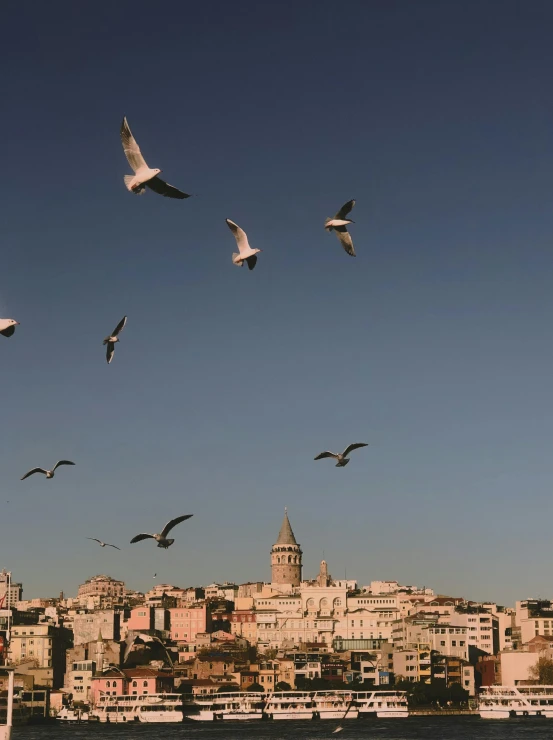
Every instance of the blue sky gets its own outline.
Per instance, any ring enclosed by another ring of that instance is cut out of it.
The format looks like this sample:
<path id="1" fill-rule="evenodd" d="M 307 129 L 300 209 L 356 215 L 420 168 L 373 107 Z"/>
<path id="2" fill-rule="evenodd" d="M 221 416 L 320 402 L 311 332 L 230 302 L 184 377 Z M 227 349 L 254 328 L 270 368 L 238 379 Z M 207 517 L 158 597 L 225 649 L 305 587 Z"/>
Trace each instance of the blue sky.
<path id="1" fill-rule="evenodd" d="M 143 2 L 12 5 L 5 10 L 3 117 L 0 313 L 22 322 L 12 339 L 1 338 L 2 404 L 0 563 L 24 583 L 26 597 L 74 592 L 83 579 L 104 571 L 140 590 L 157 580 L 181 584 L 270 579 L 269 550 L 278 533 L 285 505 L 304 553 L 304 576 L 312 578 L 324 553 L 332 575 L 430 585 L 439 592 L 507 603 L 533 595 L 550 596 L 552 437 L 552 195 L 551 4 L 547 2 L 349 2 L 284 2 Z M 184 201 L 128 194 L 121 178 L 129 171 L 118 137 L 125 114 L 150 166 L 160 167 L 169 182 L 198 196 Z M 351 229 L 358 256 L 349 259 L 323 222 L 351 197 L 357 200 Z M 224 218 L 239 223 L 262 253 L 254 273 L 231 265 L 234 242 Z M 135 532 L 159 530 L 167 520 L 187 512 L 195 516 L 175 530 L 176 545 L 164 552 L 150 542 L 128 545 Z M 369 442 L 345 470 L 312 458 L 323 449 L 340 450 L 351 441 Z M 129 318 L 111 367 L 105 364 L 102 340 L 125 313 Z M 50 481 L 18 478 L 31 466 L 52 466 L 60 457 L 76 461 Z M 87 535 L 124 546 L 122 553 L 96 548 Z"/>

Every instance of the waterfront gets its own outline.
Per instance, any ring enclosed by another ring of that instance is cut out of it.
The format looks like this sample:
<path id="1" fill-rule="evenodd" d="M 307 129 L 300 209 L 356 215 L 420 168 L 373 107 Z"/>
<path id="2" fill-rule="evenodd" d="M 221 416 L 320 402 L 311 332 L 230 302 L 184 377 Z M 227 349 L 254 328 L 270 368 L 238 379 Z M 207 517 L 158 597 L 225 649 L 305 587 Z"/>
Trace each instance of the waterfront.
<path id="1" fill-rule="evenodd" d="M 94 740 L 108 736 L 125 740 L 149 740 L 163 736 L 164 740 L 244 740 L 290 740 L 294 738 L 305 740 L 324 740 L 332 738 L 345 738 L 352 740 L 472 740 L 550 740 L 553 730 L 553 722 L 549 720 L 520 720 L 488 721 L 475 717 L 412 717 L 406 720 L 344 721 L 342 733 L 332 734 L 340 722 L 291 722 L 267 723 L 206 723 L 196 724 L 119 726 L 109 725 L 63 725 L 33 726 L 14 728 L 11 740 Z"/>

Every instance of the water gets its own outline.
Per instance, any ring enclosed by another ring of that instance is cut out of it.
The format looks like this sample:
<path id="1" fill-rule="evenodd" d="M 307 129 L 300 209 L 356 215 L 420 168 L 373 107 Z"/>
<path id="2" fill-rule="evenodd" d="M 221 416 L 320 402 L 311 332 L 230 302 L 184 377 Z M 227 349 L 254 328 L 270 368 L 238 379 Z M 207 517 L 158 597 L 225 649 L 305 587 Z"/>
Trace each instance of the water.
<path id="1" fill-rule="evenodd" d="M 340 733 L 332 734 L 339 723 L 333 721 L 313 722 L 305 721 L 301 722 L 283 721 L 276 723 L 197 723 L 120 726 L 102 724 L 82 725 L 59 725 L 17 727 L 13 729 L 12 740 L 98 740 L 110 737 L 114 740 L 225 740 L 323 740 L 536 740 L 550 740 L 553 736 L 553 719 L 483 720 L 476 716 L 460 717 L 412 717 L 407 719 L 365 720 L 343 721 L 343 729 Z"/>

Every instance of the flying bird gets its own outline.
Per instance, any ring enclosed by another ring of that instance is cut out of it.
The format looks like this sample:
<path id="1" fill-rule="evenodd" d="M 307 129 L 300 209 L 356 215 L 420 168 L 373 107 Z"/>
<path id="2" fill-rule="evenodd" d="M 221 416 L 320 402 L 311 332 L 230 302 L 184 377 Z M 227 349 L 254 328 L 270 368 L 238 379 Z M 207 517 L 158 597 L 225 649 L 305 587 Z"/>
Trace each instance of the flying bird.
<path id="1" fill-rule="evenodd" d="M 146 187 L 163 196 L 176 199 L 184 199 L 190 197 L 190 195 L 181 191 L 167 183 L 157 176 L 162 170 L 149 168 L 142 155 L 139 147 L 131 132 L 125 116 L 122 123 L 120 132 L 124 151 L 128 161 L 135 174 L 133 175 L 124 175 L 124 181 L 126 186 L 129 191 L 136 194 L 143 194 Z"/>
<path id="2" fill-rule="evenodd" d="M 120 550 L 122 549 L 112 544 L 104 542 L 96 538 L 93 538 L 87 537 L 87 539 L 95 541 L 99 544 L 102 548 L 107 546 Z"/>
<path id="3" fill-rule="evenodd" d="M 16 320 L 12 319 L 0 319 L 0 334 L 6 337 L 10 337 L 14 334 L 15 330 L 15 326 L 20 324 Z"/>
<path id="4" fill-rule="evenodd" d="M 343 727 L 339 726 L 333 731 L 333 734 L 335 734 L 343 730 Z"/>
<path id="5" fill-rule="evenodd" d="M 234 222 L 227 218 L 226 222 L 235 237 L 239 252 L 232 254 L 232 259 L 234 264 L 241 267 L 246 260 L 249 269 L 253 270 L 257 261 L 257 254 L 263 250 L 257 249 L 253 249 L 250 247 L 246 233 Z"/>
<path id="6" fill-rule="evenodd" d="M 355 205 L 355 201 L 353 198 L 341 207 L 341 208 L 333 218 L 327 218 L 325 222 L 325 229 L 329 232 L 333 230 L 336 231 L 338 238 L 344 249 L 350 256 L 356 256 L 351 236 L 347 230 L 347 225 L 354 222 L 346 217 Z"/>
<path id="7" fill-rule="evenodd" d="M 75 465 L 75 463 L 67 460 L 61 460 L 56 463 L 53 469 L 49 470 L 44 469 L 39 467 L 33 469 L 27 472 L 20 480 L 23 480 L 36 473 L 41 473 L 45 475 L 48 480 L 54 477 L 56 469 L 60 466 L 65 465 Z"/>
<path id="8" fill-rule="evenodd" d="M 166 549 L 174 543 L 174 539 L 168 539 L 167 536 L 170 531 L 178 524 L 194 515 L 182 515 L 168 522 L 163 529 L 161 533 L 155 534 L 142 533 L 135 536 L 130 542 L 132 544 L 148 538 L 152 538 L 156 540 L 158 544 L 158 547 Z"/>
<path id="9" fill-rule="evenodd" d="M 343 453 L 339 454 L 333 453 L 329 451 L 322 452 L 313 459 L 318 460 L 331 457 L 337 459 L 336 467 L 345 467 L 351 460 L 347 457 L 353 450 L 364 447 L 369 445 L 366 443 L 355 443 L 349 445 L 344 451 Z"/>
<path id="10" fill-rule="evenodd" d="M 120 341 L 118 337 L 119 334 L 125 326 L 127 321 L 127 316 L 124 316 L 113 331 L 111 335 L 107 337 L 103 340 L 103 345 L 107 345 L 106 350 L 106 355 L 107 363 L 110 364 L 113 358 L 114 352 L 115 343 Z"/>

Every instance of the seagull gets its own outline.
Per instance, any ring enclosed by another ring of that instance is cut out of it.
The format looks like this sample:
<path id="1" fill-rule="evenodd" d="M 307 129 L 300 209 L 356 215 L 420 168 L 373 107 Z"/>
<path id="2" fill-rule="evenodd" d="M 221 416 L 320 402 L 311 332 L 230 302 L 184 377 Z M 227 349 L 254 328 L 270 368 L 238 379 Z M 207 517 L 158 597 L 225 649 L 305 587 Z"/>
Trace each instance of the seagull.
<path id="1" fill-rule="evenodd" d="M 156 572 L 153 576 L 154 580 L 157 576 L 157 573 Z"/>
<path id="2" fill-rule="evenodd" d="M 342 206 L 342 207 L 333 218 L 327 218 L 325 222 L 325 229 L 330 232 L 330 231 L 335 230 L 340 241 L 344 249 L 349 255 L 354 257 L 356 256 L 351 236 L 347 230 L 347 225 L 354 222 L 346 217 L 355 205 L 355 200 L 353 199 Z"/>
<path id="3" fill-rule="evenodd" d="M 109 543 L 106 543 L 96 538 L 93 538 L 87 537 L 87 539 L 95 541 L 100 544 L 102 548 L 107 546 L 120 550 L 122 549 L 118 547 Z"/>
<path id="4" fill-rule="evenodd" d="M 343 453 L 339 454 L 333 453 L 329 451 L 322 452 L 313 459 L 318 460 L 325 458 L 331 457 L 336 459 L 337 461 L 336 467 L 345 467 L 351 460 L 347 457 L 353 450 L 364 447 L 369 445 L 366 443 L 355 443 L 349 445 L 344 451 Z"/>
<path id="5" fill-rule="evenodd" d="M 227 218 L 226 222 L 235 237 L 239 252 L 237 253 L 233 253 L 232 258 L 234 264 L 241 267 L 246 260 L 249 269 L 253 270 L 257 261 L 257 254 L 263 250 L 257 249 L 253 249 L 250 247 L 246 233 L 234 222 Z"/>
<path id="6" fill-rule="evenodd" d="M 133 175 L 124 175 L 124 181 L 126 186 L 129 191 L 136 194 L 143 194 L 146 187 L 163 196 L 176 199 L 184 199 L 190 196 L 167 183 L 157 176 L 162 170 L 149 168 L 142 155 L 139 147 L 130 130 L 126 117 L 124 117 L 121 127 L 121 137 L 124 151 L 128 161 L 135 174 Z"/>
<path id="7" fill-rule="evenodd" d="M 113 358 L 114 352 L 114 347 L 115 343 L 120 341 L 118 337 L 119 334 L 125 326 L 127 321 L 127 316 L 124 316 L 113 331 L 111 335 L 107 337 L 103 340 L 103 344 L 107 346 L 106 351 L 106 355 L 107 363 L 110 364 Z"/>
<path id="8" fill-rule="evenodd" d="M 20 480 L 23 480 L 36 473 L 40 473 L 45 474 L 47 479 L 50 479 L 54 477 L 56 469 L 60 466 L 65 465 L 75 465 L 75 463 L 67 460 L 61 460 L 56 463 L 53 469 L 49 470 L 44 469 L 39 467 L 33 469 L 27 472 Z"/>
<path id="9" fill-rule="evenodd" d="M 135 536 L 130 542 L 132 544 L 148 538 L 152 538 L 156 540 L 158 544 L 158 547 L 166 549 L 174 543 L 174 539 L 167 539 L 167 534 L 179 523 L 192 517 L 194 515 L 183 515 L 172 520 L 167 523 L 160 534 L 154 534 L 142 533 Z"/>
<path id="10" fill-rule="evenodd" d="M 14 334 L 15 330 L 15 326 L 20 324 L 16 320 L 12 319 L 0 319 L 0 334 L 6 337 L 10 337 Z"/>
<path id="11" fill-rule="evenodd" d="M 339 726 L 333 731 L 333 734 L 335 734 L 343 730 L 343 727 Z"/>

